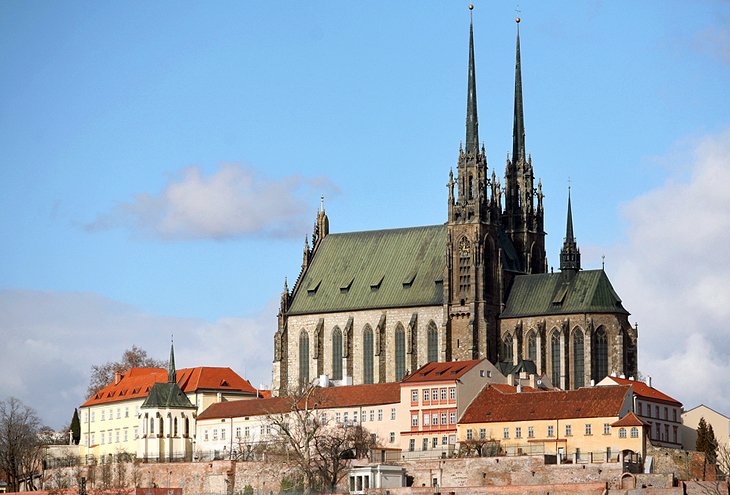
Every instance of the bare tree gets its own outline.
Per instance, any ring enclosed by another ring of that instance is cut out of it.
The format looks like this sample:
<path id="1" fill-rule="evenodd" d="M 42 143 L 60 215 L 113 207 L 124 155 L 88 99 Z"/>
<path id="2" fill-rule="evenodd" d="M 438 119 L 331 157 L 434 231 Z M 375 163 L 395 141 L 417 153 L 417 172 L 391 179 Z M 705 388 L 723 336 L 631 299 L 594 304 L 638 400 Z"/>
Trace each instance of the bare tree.
<path id="1" fill-rule="evenodd" d="M 34 476 L 41 470 L 41 462 L 42 444 L 39 434 L 41 427 L 40 421 L 35 411 L 17 399 L 12 397 L 0 402 L 0 469 L 6 473 L 9 491 L 19 491 L 21 483 L 25 481 L 27 483 L 26 488 L 35 489 L 34 482 Z"/>
<path id="2" fill-rule="evenodd" d="M 167 368 L 167 360 L 159 360 L 149 357 L 146 351 L 134 345 L 129 349 L 125 350 L 120 361 L 112 361 L 97 365 L 92 365 L 91 370 L 90 379 L 87 391 L 87 397 L 90 397 L 114 381 L 115 372 L 122 372 L 131 368 L 146 367 L 150 367 Z"/>

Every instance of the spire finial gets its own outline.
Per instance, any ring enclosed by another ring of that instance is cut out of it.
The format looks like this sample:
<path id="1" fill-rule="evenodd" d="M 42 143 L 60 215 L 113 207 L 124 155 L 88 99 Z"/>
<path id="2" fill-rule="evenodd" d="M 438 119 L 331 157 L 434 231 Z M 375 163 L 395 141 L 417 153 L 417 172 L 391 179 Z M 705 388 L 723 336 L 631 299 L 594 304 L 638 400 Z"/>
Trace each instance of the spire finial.
<path id="1" fill-rule="evenodd" d="M 173 337 L 171 333 L 171 343 L 170 356 L 168 366 L 168 383 L 176 383 L 176 372 L 174 354 L 174 346 Z"/>
<path id="2" fill-rule="evenodd" d="M 521 60 L 520 39 L 519 24 L 521 20 L 519 16 L 515 19 L 517 24 L 516 47 L 515 82 L 514 103 L 513 141 L 512 160 L 513 164 L 525 160 L 526 156 L 525 149 L 525 133 L 522 89 L 521 70 Z"/>
<path id="3" fill-rule="evenodd" d="M 475 73 L 474 50 L 472 14 L 473 4 L 470 4 L 470 27 L 469 50 L 468 81 L 467 109 L 466 126 L 466 153 L 477 154 L 479 148 L 478 129 L 477 106 Z"/>

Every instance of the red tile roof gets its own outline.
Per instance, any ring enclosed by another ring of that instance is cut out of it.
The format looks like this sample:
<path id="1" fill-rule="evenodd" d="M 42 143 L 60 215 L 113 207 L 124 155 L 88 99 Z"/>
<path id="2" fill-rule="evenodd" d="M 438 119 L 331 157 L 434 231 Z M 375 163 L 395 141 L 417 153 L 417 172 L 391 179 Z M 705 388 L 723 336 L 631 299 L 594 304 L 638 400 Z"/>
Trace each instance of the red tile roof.
<path id="1" fill-rule="evenodd" d="M 118 383 L 112 382 L 84 403 L 81 407 L 146 397 L 152 386 L 156 383 L 163 383 L 167 381 L 167 371 L 161 368 L 133 368 L 123 373 Z M 184 392 L 191 393 L 200 390 L 207 390 L 224 392 L 243 392 L 255 395 L 256 391 L 249 382 L 241 377 L 229 368 L 200 367 L 177 370 L 176 377 L 178 384 Z"/>
<path id="2" fill-rule="evenodd" d="M 400 402 L 400 383 L 386 383 L 322 388 L 316 387 L 309 398 L 309 407 L 319 409 L 327 409 L 349 407 L 367 407 L 388 404 L 395 404 Z M 292 409 L 292 399 L 288 397 L 274 397 L 272 398 L 222 402 L 213 404 L 197 417 L 200 419 L 208 419 L 253 416 L 282 413 Z"/>
<path id="3" fill-rule="evenodd" d="M 468 361 L 442 362 L 429 362 L 411 374 L 403 378 L 401 383 L 427 382 L 440 381 L 449 381 L 458 379 L 484 360 L 470 360 Z"/>
<path id="4" fill-rule="evenodd" d="M 682 403 L 652 387 L 641 381 L 632 380 L 624 378 L 609 376 L 609 378 L 619 385 L 632 385 L 636 394 L 642 398 L 658 400 L 664 402 L 670 403 L 677 406 L 682 406 Z"/>
<path id="5" fill-rule="evenodd" d="M 615 422 L 610 425 L 613 427 L 618 427 L 641 426 L 648 426 L 648 424 L 643 421 L 633 412 L 629 412 L 622 418 Z"/>
<path id="6" fill-rule="evenodd" d="M 561 419 L 618 416 L 631 388 L 627 386 L 603 387 L 591 387 L 568 391 L 543 391 L 538 393 L 535 389 L 523 389 L 523 393 L 516 393 L 516 387 L 505 385 L 491 385 L 484 388 L 468 407 L 460 419 L 460 423 L 477 423 Z"/>

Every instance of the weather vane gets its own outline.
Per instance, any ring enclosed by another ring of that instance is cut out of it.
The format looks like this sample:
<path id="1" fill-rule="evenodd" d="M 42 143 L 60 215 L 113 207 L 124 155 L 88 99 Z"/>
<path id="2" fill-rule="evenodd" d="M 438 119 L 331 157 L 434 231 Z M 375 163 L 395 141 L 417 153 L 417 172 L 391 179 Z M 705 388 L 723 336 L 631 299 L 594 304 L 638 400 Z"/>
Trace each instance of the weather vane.
<path id="1" fill-rule="evenodd" d="M 515 8 L 516 15 L 516 19 L 515 17 L 516 23 L 518 23 L 519 24 L 521 20 L 520 15 L 521 17 L 521 12 L 519 4 L 519 2 L 517 2 L 516 9 Z"/>

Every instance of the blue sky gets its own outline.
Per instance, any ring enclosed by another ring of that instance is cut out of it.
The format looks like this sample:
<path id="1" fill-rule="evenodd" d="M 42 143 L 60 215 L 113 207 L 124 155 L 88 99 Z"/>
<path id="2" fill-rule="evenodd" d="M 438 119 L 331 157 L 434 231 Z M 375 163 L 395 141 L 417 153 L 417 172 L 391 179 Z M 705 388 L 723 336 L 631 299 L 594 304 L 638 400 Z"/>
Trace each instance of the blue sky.
<path id="1" fill-rule="evenodd" d="M 69 422 L 73 407 L 82 402 L 90 365 L 117 358 L 134 343 L 163 358 L 174 332 L 179 366 L 229 366 L 256 383 L 269 384 L 276 308 L 284 277 L 297 278 L 305 234 L 309 234 L 323 193 L 333 232 L 435 224 L 446 220 L 446 181 L 464 135 L 469 2 L 68 2 L 8 1 L 0 3 L 0 227 L 4 240 L 0 253 L 0 325 L 5 357 L 0 364 L 0 397 L 15 395 L 36 408 L 52 427 Z M 602 254 L 615 287 L 640 328 L 639 367 L 660 388 L 692 407 L 700 401 L 730 414 L 730 385 L 694 385 L 727 376 L 730 263 L 722 250 L 728 245 L 730 157 L 730 3 L 726 1 L 521 1 L 520 13 L 527 149 L 544 187 L 549 263 L 555 265 L 564 232 L 568 177 L 572 184 L 575 229 L 586 269 L 600 267 Z M 476 2 L 474 16 L 480 132 L 491 167 L 501 174 L 511 145 L 516 4 L 509 2 Z"/>

